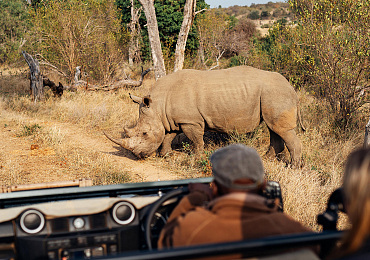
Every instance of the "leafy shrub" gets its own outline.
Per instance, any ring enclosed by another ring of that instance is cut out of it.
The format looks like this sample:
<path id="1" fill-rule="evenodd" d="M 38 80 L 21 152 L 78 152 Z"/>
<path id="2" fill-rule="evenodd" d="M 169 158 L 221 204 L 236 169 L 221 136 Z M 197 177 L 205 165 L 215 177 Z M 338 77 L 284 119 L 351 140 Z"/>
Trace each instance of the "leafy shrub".
<path id="1" fill-rule="evenodd" d="M 261 19 L 269 19 L 270 15 L 271 14 L 267 11 L 262 11 L 261 14 Z"/>
<path id="2" fill-rule="evenodd" d="M 228 67 L 232 67 L 236 66 L 245 65 L 246 63 L 247 58 L 243 56 L 236 56 L 238 55 L 231 57 L 229 63 Z"/>
<path id="3" fill-rule="evenodd" d="M 253 11 L 248 14 L 248 18 L 254 20 L 256 20 L 260 18 L 260 16 L 259 11 L 255 10 L 256 11 Z"/>
<path id="4" fill-rule="evenodd" d="M 306 81 L 306 85 L 312 94 L 326 99 L 330 103 L 330 108 L 335 116 L 335 125 L 344 131 L 352 122 L 358 109 L 365 103 L 370 102 L 364 93 L 369 86 L 370 38 L 370 2 L 366 0 L 345 0 L 332 2 L 328 0 L 302 1 L 291 0 L 289 2 L 299 19 L 299 23 L 295 30 L 289 35 L 285 35 L 284 40 L 293 43 L 292 59 L 298 66 L 299 72 Z"/>
<path id="5" fill-rule="evenodd" d="M 114 0 L 68 0 L 64 1 L 54 0 L 39 3 L 32 13 L 32 17 L 34 24 L 35 33 L 38 38 L 37 50 L 42 56 L 42 58 L 48 61 L 66 73 L 71 80 L 77 66 L 82 66 L 83 70 L 94 80 L 110 81 L 123 60 L 125 51 L 124 44 L 128 35 L 125 31 L 122 31 Z"/>
<path id="6" fill-rule="evenodd" d="M 338 1 L 320 0 L 308 0 L 302 1 L 290 0 L 290 5 L 298 20 L 297 24 L 293 26 L 287 25 L 286 20 L 280 20 L 271 27 L 268 35 L 255 43 L 254 48 L 251 53 L 251 64 L 261 68 L 280 72 L 290 80 L 297 89 L 304 87 L 317 97 L 325 99 L 331 112 L 335 119 L 331 122 L 334 132 L 340 133 L 355 123 L 356 114 L 363 105 L 369 102 L 366 91 L 369 86 L 370 38 L 370 2 L 363 0 Z"/>

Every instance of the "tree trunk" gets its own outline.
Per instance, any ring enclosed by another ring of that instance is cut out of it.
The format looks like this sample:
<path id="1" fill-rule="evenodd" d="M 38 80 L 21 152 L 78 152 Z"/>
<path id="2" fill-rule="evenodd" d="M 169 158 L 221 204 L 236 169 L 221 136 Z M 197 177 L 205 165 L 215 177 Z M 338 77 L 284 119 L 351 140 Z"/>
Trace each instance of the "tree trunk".
<path id="1" fill-rule="evenodd" d="M 44 94 L 43 87 L 43 79 L 42 74 L 41 74 L 38 60 L 33 58 L 33 57 L 24 51 L 22 51 L 22 53 L 25 59 L 29 66 L 30 70 L 30 82 L 31 94 L 34 101 L 35 102 L 36 102 L 43 99 Z"/>
<path id="2" fill-rule="evenodd" d="M 164 61 L 159 35 L 158 26 L 156 17 L 154 5 L 154 0 L 139 0 L 139 1 L 143 7 L 147 22 L 149 40 L 150 44 L 153 62 L 155 76 L 156 80 L 166 75 L 166 71 Z"/>
<path id="3" fill-rule="evenodd" d="M 141 59 L 139 49 L 140 28 L 139 20 L 140 16 L 140 12 L 142 8 L 136 9 L 134 6 L 134 0 L 131 0 L 131 20 L 129 26 L 131 34 L 130 38 L 129 49 L 129 66 L 133 66 L 135 59 L 138 63 Z"/>
<path id="4" fill-rule="evenodd" d="M 365 125 L 365 130 L 364 145 L 363 143 L 364 148 L 369 148 L 370 146 L 370 135 L 369 137 L 370 133 L 370 117 L 369 120 L 366 126 Z"/>
<path id="5" fill-rule="evenodd" d="M 184 59 L 186 44 L 189 32 L 195 16 L 196 2 L 196 0 L 187 0 L 184 9 L 184 17 L 176 45 L 175 58 L 174 72 L 179 71 L 177 70 L 182 70 L 184 61 Z"/>

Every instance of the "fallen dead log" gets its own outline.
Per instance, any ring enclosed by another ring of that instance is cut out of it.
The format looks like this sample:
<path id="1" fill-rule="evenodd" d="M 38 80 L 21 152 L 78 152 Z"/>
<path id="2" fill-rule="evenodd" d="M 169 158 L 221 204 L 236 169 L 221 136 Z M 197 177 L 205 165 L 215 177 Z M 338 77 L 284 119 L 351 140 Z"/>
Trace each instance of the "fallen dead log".
<path id="1" fill-rule="evenodd" d="M 93 183 L 91 179 L 79 179 L 70 181 L 50 182 L 48 183 L 28 184 L 22 185 L 4 186 L 0 186 L 0 193 L 6 193 L 18 191 L 32 190 L 43 189 L 53 188 L 72 187 L 83 187 L 92 186 Z"/>

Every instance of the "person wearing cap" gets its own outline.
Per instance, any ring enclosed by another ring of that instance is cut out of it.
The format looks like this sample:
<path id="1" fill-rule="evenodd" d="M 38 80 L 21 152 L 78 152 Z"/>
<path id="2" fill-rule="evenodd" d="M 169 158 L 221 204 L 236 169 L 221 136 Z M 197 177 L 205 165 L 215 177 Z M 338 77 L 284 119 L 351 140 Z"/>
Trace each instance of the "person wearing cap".
<path id="1" fill-rule="evenodd" d="M 158 244 L 158 248 L 164 248 L 234 241 L 259 238 L 276 235 L 309 232 L 307 228 L 280 211 L 276 205 L 259 194 L 265 185 L 264 170 L 261 158 L 253 148 L 240 144 L 233 144 L 216 150 L 210 158 L 214 180 L 210 185 L 195 183 L 189 183 L 189 194 L 182 199 L 173 211 L 161 233 Z"/>

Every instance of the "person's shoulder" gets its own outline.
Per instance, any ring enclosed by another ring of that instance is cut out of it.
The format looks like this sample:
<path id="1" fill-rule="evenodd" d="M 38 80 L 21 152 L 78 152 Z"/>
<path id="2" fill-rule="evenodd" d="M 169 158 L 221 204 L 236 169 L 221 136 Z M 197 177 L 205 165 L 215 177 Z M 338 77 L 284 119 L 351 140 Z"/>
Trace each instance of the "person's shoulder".
<path id="1" fill-rule="evenodd" d="M 292 218 L 292 217 L 285 213 L 281 212 L 276 212 L 271 215 L 271 216 L 277 224 L 279 224 L 281 227 L 294 232 L 311 232 L 313 231 L 303 225 L 302 224 L 302 223 Z"/>

